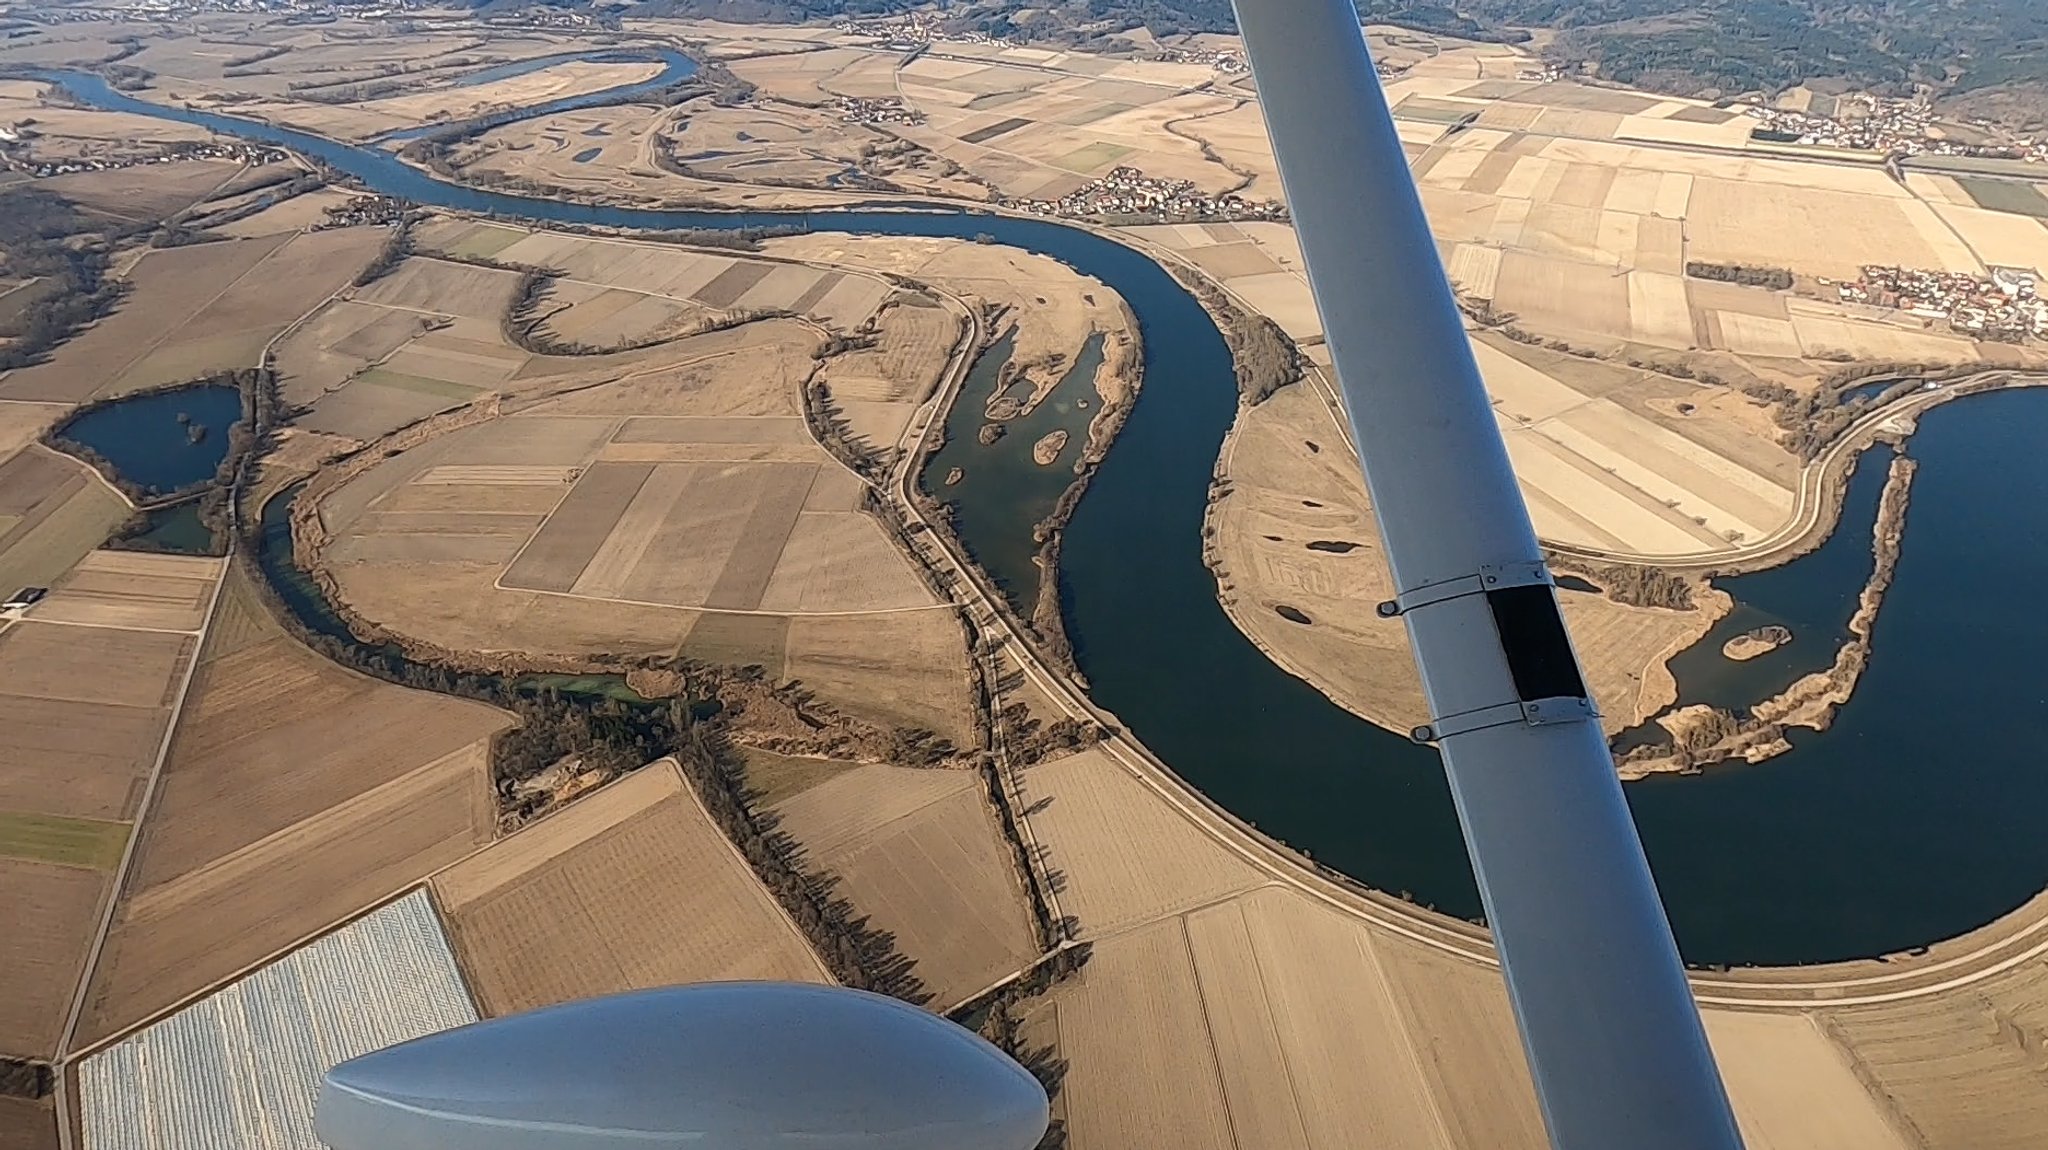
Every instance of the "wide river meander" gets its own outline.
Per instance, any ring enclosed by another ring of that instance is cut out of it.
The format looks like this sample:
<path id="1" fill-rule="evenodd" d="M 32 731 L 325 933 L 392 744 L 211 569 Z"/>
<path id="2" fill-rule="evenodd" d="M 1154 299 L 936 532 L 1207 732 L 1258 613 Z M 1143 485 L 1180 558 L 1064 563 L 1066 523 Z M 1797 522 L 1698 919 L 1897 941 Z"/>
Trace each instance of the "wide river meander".
<path id="1" fill-rule="evenodd" d="M 2016 391 L 1975 398 L 1928 413 L 1909 450 L 1925 463 L 1914 487 L 1902 560 L 1875 629 L 1873 659 L 1855 695 L 1827 733 L 1795 732 L 1796 751 L 1761 765 L 1720 765 L 1697 777 L 1659 777 L 1628 785 L 1627 792 L 1684 953 L 1692 962 L 1781 964 L 1873 955 L 1918 946 L 1986 923 L 2030 898 L 2048 879 L 2048 767 L 2038 749 L 2048 728 L 2048 687 L 2037 662 L 2048 646 L 2048 619 L 2024 592 L 2048 565 L 2048 391 Z M 1356 718 L 1268 661 L 1224 615 L 1199 546 L 1210 472 L 1237 405 L 1230 356 L 1215 326 L 1193 298 L 1152 260 L 1102 235 L 1053 222 L 955 211 L 843 211 L 781 214 L 621 209 L 519 197 L 445 183 L 374 147 L 354 147 L 288 129 L 128 98 L 94 75 L 53 76 L 87 104 L 189 123 L 300 151 L 388 195 L 438 207 L 538 221 L 633 229 L 736 228 L 787 225 L 860 233 L 992 239 L 1060 260 L 1120 292 L 1139 321 L 1144 348 L 1142 397 L 1069 526 L 1060 576 L 1066 623 L 1095 699 L 1196 788 L 1264 831 L 1367 883 L 1468 918 L 1480 909 L 1447 788 L 1433 753 Z M 1754 619 L 1795 618 L 1794 632 L 1842 629 L 1868 565 L 1872 459 L 1834 543 L 1780 570 L 1727 582 Z M 1029 532 L 1033 514 L 989 515 L 984 507 L 962 524 L 970 547 L 999 554 L 1012 548 L 989 532 Z M 1826 662 L 1831 640 L 1786 658 Z"/>

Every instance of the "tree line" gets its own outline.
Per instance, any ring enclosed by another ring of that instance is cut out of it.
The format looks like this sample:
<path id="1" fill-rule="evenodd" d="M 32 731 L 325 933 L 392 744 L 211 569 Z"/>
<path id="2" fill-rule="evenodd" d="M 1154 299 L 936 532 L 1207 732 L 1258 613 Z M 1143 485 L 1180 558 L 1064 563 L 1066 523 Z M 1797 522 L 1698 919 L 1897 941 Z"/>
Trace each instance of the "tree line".
<path id="1" fill-rule="evenodd" d="M 1774 290 L 1789 290 L 1794 284 L 1794 275 L 1789 269 L 1778 267 L 1714 263 L 1694 261 L 1686 264 L 1686 274 L 1692 278 L 1768 288 Z"/>

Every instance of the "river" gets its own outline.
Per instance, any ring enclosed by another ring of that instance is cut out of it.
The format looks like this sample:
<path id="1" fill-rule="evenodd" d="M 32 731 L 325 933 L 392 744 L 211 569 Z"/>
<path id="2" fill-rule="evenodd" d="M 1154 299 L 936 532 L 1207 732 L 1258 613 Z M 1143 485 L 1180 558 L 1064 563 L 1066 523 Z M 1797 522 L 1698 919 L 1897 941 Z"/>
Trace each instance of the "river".
<path id="1" fill-rule="evenodd" d="M 2048 538 L 2024 516 L 2048 496 L 2048 392 L 2024 391 L 1970 400 L 1927 414 L 1911 451 L 1926 463 L 1916 483 L 1902 563 L 1877 625 L 1872 666 L 1830 733 L 1794 736 L 1798 751 L 1757 767 L 1723 765 L 1698 778 L 1656 777 L 1626 788 L 1684 953 L 1698 963 L 1805 963 L 1903 950 L 1983 924 L 2032 896 L 2048 877 L 2048 836 L 2039 833 L 2048 780 L 2031 748 L 2048 715 L 2031 657 L 2048 646 L 2048 626 L 2017 593 L 2048 565 Z M 384 193 L 433 206 L 540 221 L 654 230 L 789 225 L 886 235 L 975 236 L 1050 256 L 1108 284 L 1128 301 L 1144 338 L 1144 390 L 1069 527 L 1059 586 L 1068 631 L 1095 698 L 1194 786 L 1267 832 L 1368 883 L 1463 916 L 1479 906 L 1435 754 L 1352 716 L 1266 660 L 1224 616 L 1199 548 L 1210 471 L 1235 410 L 1234 377 L 1225 343 L 1197 302 L 1151 259 L 1098 234 L 1053 222 L 964 212 L 719 213 L 602 208 L 460 187 L 406 166 L 391 155 L 264 124 L 133 100 L 94 76 L 63 72 L 55 77 L 85 103 L 188 123 L 306 153 Z M 1028 513 L 988 530 L 1029 531 Z"/>

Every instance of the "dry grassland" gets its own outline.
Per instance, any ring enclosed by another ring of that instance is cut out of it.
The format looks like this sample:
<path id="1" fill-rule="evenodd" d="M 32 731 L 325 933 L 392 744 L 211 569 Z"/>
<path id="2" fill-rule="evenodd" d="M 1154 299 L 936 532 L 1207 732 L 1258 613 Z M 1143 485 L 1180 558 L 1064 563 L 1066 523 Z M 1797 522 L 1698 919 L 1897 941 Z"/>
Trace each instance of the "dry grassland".
<path id="1" fill-rule="evenodd" d="M 196 632 L 204 621 L 204 614 L 214 581 L 220 577 L 225 561 L 203 557 L 97 550 L 85 557 L 34 612 L 39 621 L 160 631 Z"/>
<path id="2" fill-rule="evenodd" d="M 0 951 L 8 967 L 8 993 L 0 998 L 0 1053 L 48 1057 L 54 1050 L 86 951 L 89 947 L 107 876 L 90 869 L 12 858 L 0 858 L 0 921 L 8 925 Z"/>
<path id="3" fill-rule="evenodd" d="M 961 626 L 948 610 L 915 610 L 863 616 L 791 615 L 785 650 L 784 677 L 800 681 L 847 712 L 881 725 L 926 728 L 963 746 L 971 739 L 968 685 L 970 670 Z"/>
<path id="4" fill-rule="evenodd" d="M 585 61 L 571 61 L 523 75 L 470 87 L 420 92 L 356 105 L 364 113 L 415 124 L 439 119 L 459 123 L 498 109 L 527 107 L 552 101 L 640 83 L 660 74 L 664 66 L 657 62 L 604 63 Z"/>
<path id="5" fill-rule="evenodd" d="M 198 377 L 211 371 L 253 366 L 272 338 L 344 286 L 377 250 L 382 234 L 375 229 L 340 229 L 326 232 L 231 241 L 151 251 L 130 274 L 135 290 L 114 313 L 66 344 L 50 362 L 14 372 L 0 382 L 0 396 L 75 402 Z"/>
<path id="6" fill-rule="evenodd" d="M 794 797 L 824 782 L 859 767 L 842 761 L 801 756 L 788 756 L 753 748 L 741 747 L 736 750 L 744 764 L 745 783 L 750 800 L 758 810 L 768 808 Z"/>
<path id="7" fill-rule="evenodd" d="M 1009 308 L 1004 321 L 1016 325 L 1016 339 L 1011 360 L 1042 388 L 1054 386 L 1092 332 L 1120 330 L 1123 325 L 1119 300 L 1109 288 L 1048 258 L 1004 247 L 953 240 L 897 237 L 859 237 L 827 232 L 768 240 L 765 251 L 780 256 L 905 275 L 968 298 Z M 942 353 L 933 323 L 916 345 L 928 355 Z M 928 358 L 921 365 L 922 371 L 936 371 Z"/>
<path id="8" fill-rule="evenodd" d="M 1404 732 L 1429 719 L 1402 623 L 1378 617 L 1375 605 L 1394 596 L 1363 482 L 1328 410 L 1307 388 L 1288 388 L 1241 416 L 1225 461 L 1232 491 L 1215 505 L 1211 521 L 1218 529 L 1208 555 L 1233 620 L 1281 667 L 1311 683 L 1348 709 L 1393 731 Z M 1624 729 L 1676 696 L 1664 661 L 1706 632 L 1720 614 L 1721 607 L 1682 612 L 1629 607 L 1597 594 L 1561 591 L 1558 598 L 1609 732 Z M 1555 517 L 1555 501 L 1530 500 L 1539 522 Z M 1281 605 L 1308 616 L 1308 625 L 1281 615 Z"/>
<path id="9" fill-rule="evenodd" d="M 21 448 L 35 441 L 67 411 L 66 405 L 59 403 L 39 403 L 0 401 L 0 460 L 5 460 Z"/>
<path id="10" fill-rule="evenodd" d="M 208 229 L 217 234 L 237 238 L 254 238 L 309 229 L 326 219 L 331 209 L 340 209 L 360 198 L 354 193 L 339 189 L 325 188 L 299 195 L 246 217 Z"/>
<path id="11" fill-rule="evenodd" d="M 435 878 L 434 886 L 459 961 L 484 1013 L 498 1015 L 583 997 L 670 984 L 753 978 L 829 983 L 829 974 L 795 927 L 691 794 L 672 763 L 664 759 L 515 834 Z"/>
<path id="12" fill-rule="evenodd" d="M 935 1007 L 949 1007 L 1029 964 L 1038 956 L 1025 895 L 1014 875 L 1009 848 L 1001 839 L 978 772 L 866 766 L 836 774 L 772 808 L 779 828 L 797 840 L 813 866 L 842 880 L 837 890 L 869 917 L 870 927 L 894 934 L 898 950 L 916 963 L 912 972 L 935 995 Z"/>
<path id="13" fill-rule="evenodd" d="M 668 139 L 675 160 L 691 173 L 706 179 L 815 188 L 858 187 L 870 180 L 879 180 L 904 193 L 978 200 L 987 198 L 989 189 L 961 173 L 955 165 L 925 150 L 896 154 L 894 137 L 881 129 L 845 122 L 837 112 L 785 105 L 755 105 L 728 108 L 704 107 L 677 118 Z M 563 143 L 582 152 L 589 142 L 569 137 Z"/>

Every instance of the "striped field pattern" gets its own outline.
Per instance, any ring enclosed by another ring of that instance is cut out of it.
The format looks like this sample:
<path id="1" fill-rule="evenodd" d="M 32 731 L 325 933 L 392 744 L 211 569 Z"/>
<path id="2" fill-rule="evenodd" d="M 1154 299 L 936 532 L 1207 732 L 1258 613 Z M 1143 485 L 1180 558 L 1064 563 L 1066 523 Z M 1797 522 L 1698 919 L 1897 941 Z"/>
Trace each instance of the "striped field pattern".
<path id="1" fill-rule="evenodd" d="M 405 1040 L 475 1021 L 476 1014 L 426 892 L 417 891 L 280 959 L 87 1059 L 79 1070 L 85 1150 L 319 1150 L 313 1130 L 314 1103 L 322 1073 L 343 1060 Z"/>

